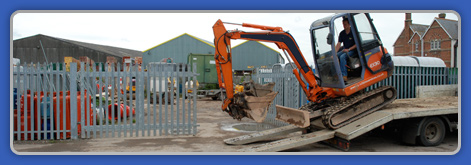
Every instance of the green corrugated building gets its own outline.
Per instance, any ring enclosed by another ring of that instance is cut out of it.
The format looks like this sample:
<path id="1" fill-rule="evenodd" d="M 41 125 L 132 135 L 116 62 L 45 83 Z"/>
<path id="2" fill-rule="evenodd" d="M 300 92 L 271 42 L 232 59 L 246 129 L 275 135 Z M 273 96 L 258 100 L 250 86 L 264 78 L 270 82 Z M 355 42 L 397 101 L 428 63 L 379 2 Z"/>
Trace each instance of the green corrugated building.
<path id="1" fill-rule="evenodd" d="M 257 41 L 247 41 L 232 48 L 233 60 L 233 70 L 237 72 L 249 72 L 256 68 L 271 68 L 274 64 L 279 63 L 284 63 L 284 59 L 279 52 Z"/>
<path id="2" fill-rule="evenodd" d="M 143 52 L 143 66 L 147 66 L 148 62 L 158 62 L 165 58 L 172 58 L 174 63 L 187 63 L 187 58 L 190 53 L 199 54 L 213 54 L 215 49 L 213 43 L 199 38 L 186 33 L 183 34 L 153 47 L 144 51 Z"/>
<path id="3" fill-rule="evenodd" d="M 202 83 L 217 83 L 217 74 L 215 69 L 215 65 L 208 63 L 213 62 L 215 48 L 212 42 L 185 33 L 153 47 L 147 50 L 143 51 L 143 66 L 147 66 L 148 63 L 153 62 L 159 62 L 163 59 L 172 58 L 174 63 L 183 63 L 187 64 L 195 61 L 188 59 L 191 54 L 197 58 L 197 71 L 200 75 L 197 79 Z M 285 63 L 279 52 L 257 41 L 246 41 L 232 48 L 233 71 L 237 74 L 241 75 L 242 72 L 250 72 L 256 68 L 271 68 L 273 64 L 280 63 Z M 200 63 L 205 65 L 200 67 Z"/>

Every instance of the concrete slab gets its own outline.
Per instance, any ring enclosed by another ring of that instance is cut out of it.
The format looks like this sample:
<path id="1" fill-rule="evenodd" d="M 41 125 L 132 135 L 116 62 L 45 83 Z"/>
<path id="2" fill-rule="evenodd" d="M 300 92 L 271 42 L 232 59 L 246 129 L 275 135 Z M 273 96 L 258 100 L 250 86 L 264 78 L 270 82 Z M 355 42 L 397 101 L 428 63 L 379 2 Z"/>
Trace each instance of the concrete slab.
<path id="1" fill-rule="evenodd" d="M 416 89 L 416 97 L 419 98 L 441 97 L 446 96 L 457 96 L 458 90 L 458 85 L 456 84 L 454 85 L 442 85 L 422 86 L 417 86 Z"/>

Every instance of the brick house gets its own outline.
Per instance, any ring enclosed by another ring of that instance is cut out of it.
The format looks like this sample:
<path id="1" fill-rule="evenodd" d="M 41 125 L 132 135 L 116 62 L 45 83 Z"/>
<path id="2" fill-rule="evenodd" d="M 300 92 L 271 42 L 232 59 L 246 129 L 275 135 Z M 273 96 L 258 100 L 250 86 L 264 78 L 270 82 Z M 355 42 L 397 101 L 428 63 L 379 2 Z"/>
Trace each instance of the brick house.
<path id="1" fill-rule="evenodd" d="M 404 28 L 403 30 L 393 45 L 394 49 L 394 56 L 408 56 L 431 57 L 436 57 L 442 59 L 448 67 L 457 67 L 457 58 L 458 36 L 458 21 L 446 19 L 446 15 L 442 13 L 438 15 L 440 16 L 435 18 L 430 25 L 412 24 L 411 13 L 406 13 L 405 16 Z"/>

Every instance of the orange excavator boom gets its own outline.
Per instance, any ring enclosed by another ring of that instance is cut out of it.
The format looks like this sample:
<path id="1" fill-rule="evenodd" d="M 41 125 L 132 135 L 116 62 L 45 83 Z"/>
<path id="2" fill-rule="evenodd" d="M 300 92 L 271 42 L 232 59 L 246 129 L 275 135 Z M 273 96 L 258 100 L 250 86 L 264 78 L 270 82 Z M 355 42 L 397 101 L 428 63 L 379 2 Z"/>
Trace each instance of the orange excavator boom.
<path id="1" fill-rule="evenodd" d="M 226 90 L 227 97 L 223 101 L 222 110 L 226 110 L 229 105 L 233 103 L 234 93 L 232 69 L 231 39 L 241 39 L 274 43 L 289 57 L 288 60 L 292 59 L 296 66 L 292 73 L 295 75 L 307 96 L 310 101 L 317 101 L 322 100 L 333 94 L 329 89 L 325 90 L 317 85 L 317 82 L 312 69 L 308 65 L 295 40 L 289 33 L 284 31 L 281 27 L 275 27 L 243 23 L 244 24 L 235 24 L 245 27 L 255 28 L 263 31 L 255 32 L 246 32 L 238 30 L 227 31 L 222 20 L 218 20 L 213 26 L 213 30 L 215 38 L 215 58 L 218 77 L 219 87 Z M 306 80 L 307 84 L 302 81 L 301 76 Z M 230 25 L 235 23 L 226 23 Z"/>

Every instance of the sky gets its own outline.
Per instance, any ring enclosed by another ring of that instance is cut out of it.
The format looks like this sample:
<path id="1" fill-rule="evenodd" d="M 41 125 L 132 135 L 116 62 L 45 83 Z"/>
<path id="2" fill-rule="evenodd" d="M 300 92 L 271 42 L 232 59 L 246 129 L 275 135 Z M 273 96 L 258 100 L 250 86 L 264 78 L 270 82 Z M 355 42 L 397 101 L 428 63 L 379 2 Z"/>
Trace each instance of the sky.
<path id="1" fill-rule="evenodd" d="M 186 33 L 208 41 L 213 41 L 214 39 L 212 28 L 213 24 L 220 18 L 223 22 L 242 23 L 248 23 L 271 26 L 279 26 L 290 33 L 296 40 L 300 48 L 308 63 L 312 63 L 312 52 L 309 28 L 313 21 L 332 15 L 337 11 L 327 13 L 330 11 L 283 11 L 284 13 L 275 12 L 267 13 L 249 13 L 246 11 L 230 11 L 233 13 L 219 13 L 200 11 L 185 11 L 169 13 L 162 11 L 155 13 L 145 12 L 135 13 L 128 11 L 124 13 L 115 12 L 111 13 L 93 13 L 85 11 L 81 13 L 59 13 L 55 10 L 53 14 L 46 11 L 40 13 L 20 12 L 13 15 L 11 21 L 12 36 L 14 40 L 39 34 L 66 39 L 90 43 L 124 48 L 141 51 L 144 51 L 180 35 Z M 404 27 L 404 21 L 405 15 L 403 11 L 392 11 L 388 13 L 371 13 L 372 18 L 385 47 L 387 48 L 389 52 L 393 53 L 393 45 Z M 439 13 L 435 13 L 422 11 L 422 13 L 412 12 L 412 23 L 419 24 L 429 25 Z M 257 29 L 244 28 L 239 26 L 230 25 L 226 25 L 226 30 L 232 30 L 237 29 L 247 31 L 257 31 Z M 447 19 L 458 20 L 458 16 L 449 11 L 445 11 Z M 263 43 L 266 45 L 281 52 L 273 43 Z M 233 47 L 245 41 L 243 40 L 232 41 Z"/>

